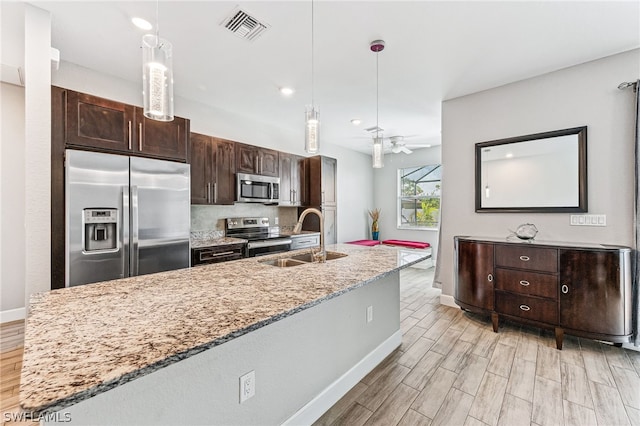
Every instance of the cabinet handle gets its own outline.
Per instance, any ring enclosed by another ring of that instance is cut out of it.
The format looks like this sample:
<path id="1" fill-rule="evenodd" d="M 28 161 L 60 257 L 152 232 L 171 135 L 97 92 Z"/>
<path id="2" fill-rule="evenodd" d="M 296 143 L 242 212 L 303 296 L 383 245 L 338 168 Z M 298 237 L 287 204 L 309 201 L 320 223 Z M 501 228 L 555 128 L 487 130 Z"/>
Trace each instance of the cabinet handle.
<path id="1" fill-rule="evenodd" d="M 256 173 L 259 173 L 258 159 L 256 156 L 254 159 L 254 169 Z"/>
<path id="2" fill-rule="evenodd" d="M 132 148 L 132 123 L 130 119 L 128 122 L 128 149 L 131 150 Z"/>
<path id="3" fill-rule="evenodd" d="M 569 290 L 568 286 L 566 285 L 562 285 L 561 290 L 563 294 L 567 294 Z"/>
<path id="4" fill-rule="evenodd" d="M 139 123 L 139 151 L 142 151 L 143 149 L 143 145 L 142 128 L 142 123 L 143 122 Z"/>
<path id="5" fill-rule="evenodd" d="M 262 157 L 261 156 L 259 160 L 260 168 L 260 172 L 262 175 L 263 171 L 263 162 L 264 158 Z"/>
<path id="6" fill-rule="evenodd" d="M 297 197 L 297 191 L 295 190 L 293 190 L 293 202 L 296 203 Z"/>
<path id="7" fill-rule="evenodd" d="M 217 203 L 217 182 L 215 183 L 213 183 L 213 202 L 214 204 Z"/>
<path id="8" fill-rule="evenodd" d="M 321 201 L 323 205 L 325 201 L 325 191 L 321 191 Z"/>
<path id="9" fill-rule="evenodd" d="M 525 286 L 529 286 L 530 284 L 529 282 L 525 280 L 521 280 L 520 282 L 519 280 L 520 285 Z"/>
<path id="10" fill-rule="evenodd" d="M 492 274 L 488 274 L 487 279 L 490 283 L 491 282 L 493 281 L 493 277 Z"/>
<path id="11" fill-rule="evenodd" d="M 210 203 L 210 183 L 207 183 L 206 186 L 206 202 L 209 203 Z"/>
<path id="12" fill-rule="evenodd" d="M 531 259 L 527 256 L 523 256 L 525 255 L 519 257 L 521 261 L 528 261 Z"/>
<path id="13" fill-rule="evenodd" d="M 519 308 L 523 311 L 529 311 L 532 309 L 527 305 L 523 305 L 525 304 L 519 306 Z"/>

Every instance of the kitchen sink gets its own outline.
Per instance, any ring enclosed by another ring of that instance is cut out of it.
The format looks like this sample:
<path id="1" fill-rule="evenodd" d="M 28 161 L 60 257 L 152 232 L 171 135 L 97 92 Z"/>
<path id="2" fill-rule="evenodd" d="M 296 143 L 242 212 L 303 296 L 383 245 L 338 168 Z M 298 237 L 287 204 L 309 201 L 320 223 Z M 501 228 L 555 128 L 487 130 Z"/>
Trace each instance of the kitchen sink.
<path id="1" fill-rule="evenodd" d="M 291 267 L 311 263 L 313 262 L 313 258 L 310 252 L 298 255 L 289 258 L 285 258 L 270 260 L 258 261 L 261 263 L 268 265 L 279 267 Z M 326 260 L 328 261 L 348 256 L 347 254 L 338 252 L 326 252 Z"/>
<path id="2" fill-rule="evenodd" d="M 278 267 L 290 267 L 302 265 L 307 263 L 309 263 L 304 261 L 287 258 L 286 258 L 281 259 L 269 260 L 264 261 L 260 261 L 260 264 L 261 263 Z"/>
<path id="3" fill-rule="evenodd" d="M 290 259 L 298 261 L 309 262 L 313 262 L 313 258 L 310 252 L 298 255 L 288 258 Z M 338 252 L 326 252 L 326 261 L 333 260 L 347 256 L 347 254 Z"/>

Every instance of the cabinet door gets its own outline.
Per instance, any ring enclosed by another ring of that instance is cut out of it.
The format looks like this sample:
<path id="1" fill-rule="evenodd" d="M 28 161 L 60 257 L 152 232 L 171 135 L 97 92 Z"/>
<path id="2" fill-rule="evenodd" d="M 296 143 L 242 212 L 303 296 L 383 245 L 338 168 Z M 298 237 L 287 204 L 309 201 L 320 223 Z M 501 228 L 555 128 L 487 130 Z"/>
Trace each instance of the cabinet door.
<path id="1" fill-rule="evenodd" d="M 323 214 L 324 218 L 324 227 L 325 245 L 337 243 L 337 211 L 335 207 L 327 207 L 322 209 Z"/>
<path id="2" fill-rule="evenodd" d="M 294 205 L 293 173 L 295 169 L 295 156 L 287 153 L 280 153 L 279 158 L 280 166 L 279 164 L 280 172 L 280 194 L 279 205 Z"/>
<path id="3" fill-rule="evenodd" d="M 630 314 L 625 311 L 625 297 L 630 298 L 630 294 L 625 294 L 625 289 L 622 283 L 620 267 L 620 253 L 615 251 L 560 250 L 560 325 L 569 329 L 579 330 L 591 333 L 614 335 L 624 335 L 630 333 Z"/>
<path id="4" fill-rule="evenodd" d="M 187 155 L 187 144 L 188 120 L 176 116 L 172 122 L 164 122 L 148 119 L 144 117 L 142 109 L 136 108 L 137 143 L 133 145 L 134 152 L 145 154 L 155 157 L 164 158 L 173 160 L 186 161 Z"/>
<path id="5" fill-rule="evenodd" d="M 494 304 L 493 268 L 494 260 L 494 244 L 477 243 L 466 241 L 457 241 L 457 281 L 455 291 L 455 298 L 457 302 L 486 310 L 494 310 Z"/>
<path id="6" fill-rule="evenodd" d="M 322 156 L 322 161 L 322 204 L 328 206 L 337 206 L 337 163 L 336 159 Z"/>
<path id="7" fill-rule="evenodd" d="M 293 164 L 292 181 L 291 185 L 294 192 L 294 204 L 300 206 L 305 206 L 309 205 L 309 198 L 307 184 L 307 162 L 305 157 L 299 156 L 295 156 L 295 164 Z"/>
<path id="8" fill-rule="evenodd" d="M 214 204 L 230 205 L 234 203 L 235 199 L 235 143 L 228 140 L 213 138 L 214 144 L 214 168 L 215 170 L 213 180 L 214 185 L 213 190 L 212 200 Z"/>
<path id="9" fill-rule="evenodd" d="M 254 146 L 238 143 L 235 144 L 236 168 L 236 173 L 247 173 L 252 174 L 257 173 L 258 168 L 257 157 L 257 152 Z"/>
<path id="10" fill-rule="evenodd" d="M 212 171 L 212 148 L 213 142 L 211 137 L 195 133 L 191 133 L 190 159 L 191 179 L 191 204 L 210 204 L 211 193 L 210 190 Z"/>
<path id="11" fill-rule="evenodd" d="M 258 169 L 259 174 L 268 176 L 279 177 L 279 152 L 275 150 L 260 148 L 257 155 Z"/>
<path id="12" fill-rule="evenodd" d="M 67 90 L 66 111 L 66 144 L 71 145 L 91 147 L 108 150 L 124 152 L 129 152 L 135 142 L 135 133 L 133 129 L 134 113 L 134 107 L 129 105 L 89 95 Z"/>

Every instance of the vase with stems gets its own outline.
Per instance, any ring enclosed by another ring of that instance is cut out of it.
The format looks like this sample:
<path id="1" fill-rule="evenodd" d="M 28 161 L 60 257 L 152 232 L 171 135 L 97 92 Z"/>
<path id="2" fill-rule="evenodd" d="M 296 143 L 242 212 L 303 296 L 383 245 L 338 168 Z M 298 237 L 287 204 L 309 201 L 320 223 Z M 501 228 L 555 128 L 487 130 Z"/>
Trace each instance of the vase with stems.
<path id="1" fill-rule="evenodd" d="M 369 216 L 371 217 L 372 221 L 372 225 L 371 229 L 372 237 L 373 240 L 378 240 L 379 238 L 379 227 L 378 222 L 380 215 L 380 208 L 376 208 L 372 210 L 369 210 Z"/>

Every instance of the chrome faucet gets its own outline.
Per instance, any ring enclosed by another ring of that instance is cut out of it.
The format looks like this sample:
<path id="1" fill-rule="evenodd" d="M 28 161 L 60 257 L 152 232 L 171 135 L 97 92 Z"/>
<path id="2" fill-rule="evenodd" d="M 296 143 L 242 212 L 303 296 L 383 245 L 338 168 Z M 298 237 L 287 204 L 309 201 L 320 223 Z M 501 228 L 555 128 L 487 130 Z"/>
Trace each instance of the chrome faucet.
<path id="1" fill-rule="evenodd" d="M 314 253 L 312 248 L 311 254 L 315 261 L 322 263 L 326 263 L 326 255 L 324 239 L 324 218 L 322 213 L 320 210 L 313 208 L 307 208 L 301 214 L 298 221 L 293 230 L 293 234 L 298 234 L 301 232 L 304 219 L 309 213 L 313 213 L 317 215 L 319 219 L 320 225 L 320 253 Z"/>

